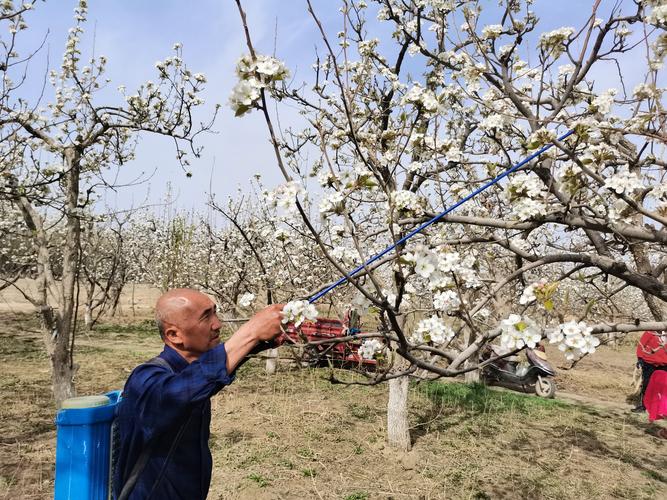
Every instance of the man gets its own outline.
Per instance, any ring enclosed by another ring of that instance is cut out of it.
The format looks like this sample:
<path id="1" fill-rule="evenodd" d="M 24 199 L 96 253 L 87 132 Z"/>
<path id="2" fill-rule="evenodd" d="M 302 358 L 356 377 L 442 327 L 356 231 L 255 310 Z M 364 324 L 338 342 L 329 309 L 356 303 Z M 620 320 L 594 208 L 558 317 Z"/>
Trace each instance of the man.
<path id="1" fill-rule="evenodd" d="M 234 380 L 234 371 L 249 353 L 268 346 L 281 333 L 282 305 L 272 305 L 257 313 L 222 345 L 219 337 L 221 325 L 214 302 L 203 293 L 188 289 L 174 289 L 161 296 L 156 305 L 155 314 L 157 326 L 165 345 L 160 356 L 135 368 L 126 383 L 117 421 L 120 444 L 114 478 L 114 497 L 134 500 L 151 498 L 157 500 L 188 500 L 205 499 L 208 493 L 212 469 L 212 460 L 208 444 L 211 414 L 210 398 Z"/>
<path id="2" fill-rule="evenodd" d="M 667 332 L 645 331 L 642 336 L 637 346 L 636 353 L 638 359 L 637 364 L 642 369 L 642 381 L 639 404 L 631 410 L 634 412 L 644 412 L 645 408 L 643 400 L 651 377 L 654 371 L 659 370 L 663 370 L 667 371 Z"/>

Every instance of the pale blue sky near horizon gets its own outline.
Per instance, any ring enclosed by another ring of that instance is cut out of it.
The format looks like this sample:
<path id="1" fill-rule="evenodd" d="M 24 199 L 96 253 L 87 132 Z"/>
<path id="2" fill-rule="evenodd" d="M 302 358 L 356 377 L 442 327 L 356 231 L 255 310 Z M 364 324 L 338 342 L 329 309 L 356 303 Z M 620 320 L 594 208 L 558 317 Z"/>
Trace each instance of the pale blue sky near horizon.
<path id="1" fill-rule="evenodd" d="M 119 178 L 123 183 L 143 172 L 147 175 L 155 171 L 149 182 L 105 194 L 109 208 L 121 209 L 146 203 L 158 204 L 164 200 L 168 183 L 173 187 L 174 207 L 186 210 L 204 210 L 209 190 L 220 200 L 240 189 L 244 191 L 250 188 L 250 178 L 256 173 L 262 174 L 264 184 L 271 188 L 282 181 L 261 115 L 255 112 L 237 119 L 226 103 L 235 81 L 234 67 L 239 56 L 247 51 L 235 2 L 231 0 L 162 1 L 134 0 L 89 0 L 89 13 L 82 45 L 84 59 L 91 56 L 94 42 L 95 54 L 108 56 L 107 75 L 111 80 L 109 93 L 122 83 L 130 92 L 144 81 L 157 78 L 154 63 L 173 54 L 172 47 L 175 42 L 183 43 L 183 58 L 191 71 L 204 73 L 208 80 L 204 94 L 207 103 L 198 113 L 197 120 L 203 121 L 211 117 L 215 103 L 223 104 L 213 129 L 217 132 L 200 137 L 198 143 L 205 147 L 201 159 L 192 159 L 192 178 L 187 178 L 176 160 L 173 146 L 168 138 L 142 135 L 137 148 L 137 158 L 122 167 Z M 245 0 L 243 4 L 247 14 L 255 47 L 261 53 L 274 53 L 286 62 L 296 82 L 310 80 L 316 45 L 322 51 L 320 34 L 307 11 L 305 0 Z M 68 30 L 72 25 L 76 0 L 46 0 L 26 16 L 30 30 L 21 34 L 19 46 L 21 53 L 37 47 L 47 35 L 45 48 L 31 61 L 30 76 L 40 82 L 49 57 L 51 69 L 59 66 Z M 536 0 L 532 8 L 541 20 L 535 38 L 541 33 L 563 26 L 580 27 L 590 15 L 593 0 Z M 334 0 L 313 0 L 314 7 L 331 35 L 342 29 L 340 2 Z M 633 88 L 645 61 L 629 60 L 627 70 L 629 92 Z M 298 115 L 289 109 L 280 112 L 282 125 L 298 122 Z M 613 1 L 603 0 L 597 16 L 604 18 L 613 5 Z M 388 43 L 388 33 L 386 28 L 368 34 Z M 496 0 L 488 0 L 490 14 L 499 7 Z M 604 79 L 618 79 L 610 72 L 598 76 Z M 109 94 L 109 99 L 119 98 Z"/>

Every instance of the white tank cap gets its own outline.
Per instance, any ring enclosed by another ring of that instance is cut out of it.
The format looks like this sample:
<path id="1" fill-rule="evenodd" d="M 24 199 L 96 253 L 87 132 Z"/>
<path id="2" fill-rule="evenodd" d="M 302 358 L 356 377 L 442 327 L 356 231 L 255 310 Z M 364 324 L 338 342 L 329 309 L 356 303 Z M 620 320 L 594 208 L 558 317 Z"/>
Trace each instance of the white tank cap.
<path id="1" fill-rule="evenodd" d="M 64 400 L 62 404 L 62 409 L 73 409 L 88 408 L 99 407 L 107 405 L 111 402 L 108 396 L 102 395 L 93 395 L 87 396 L 75 397 Z"/>

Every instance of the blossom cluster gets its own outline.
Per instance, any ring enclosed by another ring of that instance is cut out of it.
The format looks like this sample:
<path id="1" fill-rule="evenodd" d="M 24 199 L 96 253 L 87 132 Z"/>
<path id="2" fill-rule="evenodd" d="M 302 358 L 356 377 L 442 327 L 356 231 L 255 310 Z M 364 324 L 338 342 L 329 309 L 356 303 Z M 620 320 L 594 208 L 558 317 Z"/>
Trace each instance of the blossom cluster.
<path id="1" fill-rule="evenodd" d="M 482 38 L 490 40 L 493 40 L 497 38 L 501 35 L 503 30 L 503 26 L 499 24 L 489 25 L 485 26 L 482 30 Z"/>
<path id="2" fill-rule="evenodd" d="M 290 181 L 275 188 L 272 192 L 268 193 L 267 199 L 272 206 L 287 210 L 291 210 L 296 206 L 296 202 L 299 196 L 303 196 L 305 194 L 305 190 L 302 184 L 296 181 Z"/>
<path id="3" fill-rule="evenodd" d="M 288 78 L 289 72 L 284 63 L 273 57 L 262 55 L 257 55 L 253 58 L 251 55 L 245 55 L 237 62 L 236 71 L 239 80 L 232 90 L 229 100 L 230 107 L 234 110 L 236 116 L 241 116 L 256 106 L 261 94 L 259 93 L 263 89 L 268 88 L 274 83 Z"/>
<path id="4" fill-rule="evenodd" d="M 502 347 L 506 349 L 520 349 L 524 347 L 535 348 L 541 339 L 541 333 L 537 326 L 530 318 L 515 314 L 510 314 L 508 318 L 502 320 L 500 325 L 501 331 L 501 337 L 500 342 Z"/>
<path id="5" fill-rule="evenodd" d="M 612 190 L 617 194 L 621 195 L 623 194 L 630 195 L 635 191 L 643 188 L 643 183 L 636 173 L 628 171 L 627 166 L 624 168 L 619 169 L 617 173 L 605 179 L 604 184 L 605 187 Z"/>
<path id="6" fill-rule="evenodd" d="M 575 31 L 573 27 L 563 27 L 540 35 L 539 44 L 544 51 L 552 54 L 555 59 L 564 51 L 564 46 Z"/>
<path id="7" fill-rule="evenodd" d="M 385 349 L 385 345 L 377 339 L 365 339 L 362 343 L 358 350 L 359 355 L 364 359 L 373 359 L 379 354 L 383 353 Z"/>
<path id="8" fill-rule="evenodd" d="M 345 207 L 345 197 L 342 193 L 338 192 L 334 192 L 327 195 L 322 198 L 319 204 L 319 208 L 320 214 L 324 215 L 329 214 L 342 214 Z"/>
<path id="9" fill-rule="evenodd" d="M 245 308 L 251 306 L 255 299 L 255 295 L 253 293 L 247 292 L 249 293 L 245 293 L 239 297 L 238 301 L 238 305 L 241 307 Z"/>
<path id="10" fill-rule="evenodd" d="M 434 293 L 433 304 L 435 308 L 444 312 L 450 312 L 455 310 L 459 308 L 461 304 L 461 300 L 457 292 L 453 290 L 445 290 L 445 291 Z"/>
<path id="11" fill-rule="evenodd" d="M 317 320 L 318 312 L 315 306 L 304 300 L 289 301 L 284 307 L 282 311 L 283 318 L 282 323 L 292 323 L 298 328 L 304 321 L 309 322 L 313 322 Z"/>
<path id="12" fill-rule="evenodd" d="M 435 113 L 440 109 L 441 105 L 433 91 L 423 87 L 416 82 L 403 97 L 401 103 L 402 105 L 409 104 L 420 106 L 428 113 Z"/>
<path id="13" fill-rule="evenodd" d="M 399 211 L 410 212 L 414 213 L 416 215 L 421 215 L 424 211 L 425 200 L 417 194 L 406 190 L 392 191 L 391 198 L 391 202 Z"/>
<path id="14" fill-rule="evenodd" d="M 667 27 L 667 5 L 658 5 L 653 8 L 651 12 L 647 18 L 647 22 L 656 26 L 663 27 L 663 28 Z"/>
<path id="15" fill-rule="evenodd" d="M 577 359 L 581 356 L 588 353 L 594 353 L 600 342 L 598 338 L 592 335 L 592 329 L 583 322 L 570 321 L 559 325 L 552 330 L 546 333 L 550 343 L 559 343 L 559 349 L 564 352 L 565 357 L 569 360 Z"/>
<path id="16" fill-rule="evenodd" d="M 474 255 L 469 255 L 462 259 L 458 252 L 432 250 L 420 245 L 412 252 L 405 253 L 403 257 L 404 261 L 414 266 L 415 273 L 428 280 L 429 289 L 433 291 L 444 290 L 453 286 L 452 274 L 454 274 L 462 285 L 468 288 L 475 288 L 480 284 L 479 279 L 473 268 L 475 261 Z M 453 310 L 453 300 L 449 295 L 441 298 L 447 298 L 449 305 Z M 439 305 L 445 304 L 439 300 Z"/>
<path id="17" fill-rule="evenodd" d="M 455 336 L 455 332 L 450 327 L 446 325 L 442 319 L 435 315 L 422 320 L 418 323 L 417 327 L 410 338 L 410 341 L 415 344 L 418 344 L 431 342 L 436 345 L 440 345 L 449 341 Z"/>
<path id="18" fill-rule="evenodd" d="M 594 98 L 591 104 L 591 111 L 600 113 L 605 114 L 609 113 L 614 102 L 614 97 L 617 93 L 617 89 L 612 88 L 602 93 Z"/>
<path id="19" fill-rule="evenodd" d="M 546 205 L 545 201 L 546 195 L 541 180 L 533 174 L 520 172 L 511 177 L 506 187 L 505 192 L 506 197 L 511 204 L 513 215 L 523 221 L 531 219 L 546 213 Z"/>

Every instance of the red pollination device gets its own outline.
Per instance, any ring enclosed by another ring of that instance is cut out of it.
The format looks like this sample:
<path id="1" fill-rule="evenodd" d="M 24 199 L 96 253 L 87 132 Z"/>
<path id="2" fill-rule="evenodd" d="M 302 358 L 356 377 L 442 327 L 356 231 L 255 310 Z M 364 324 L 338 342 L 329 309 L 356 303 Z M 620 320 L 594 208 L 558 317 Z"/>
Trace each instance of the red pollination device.
<path id="1" fill-rule="evenodd" d="M 302 323 L 297 329 L 291 322 L 286 326 L 285 333 L 278 341 L 282 344 L 300 344 L 331 340 L 351 336 L 353 337 L 362 333 L 358 326 L 358 315 L 353 311 L 347 313 L 344 320 L 328 318 L 320 318 L 315 322 Z M 374 359 L 364 359 L 358 352 L 361 343 L 361 339 L 352 339 L 342 342 L 330 342 L 306 346 L 305 350 L 302 354 L 302 360 L 314 366 L 330 363 L 344 368 L 361 367 L 365 369 L 374 369 L 378 362 Z"/>

